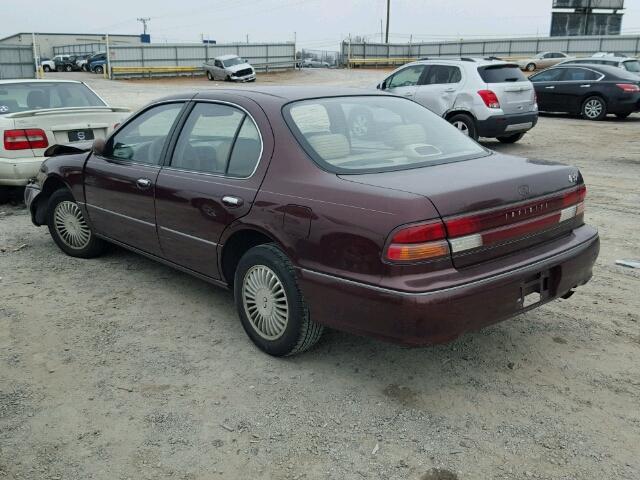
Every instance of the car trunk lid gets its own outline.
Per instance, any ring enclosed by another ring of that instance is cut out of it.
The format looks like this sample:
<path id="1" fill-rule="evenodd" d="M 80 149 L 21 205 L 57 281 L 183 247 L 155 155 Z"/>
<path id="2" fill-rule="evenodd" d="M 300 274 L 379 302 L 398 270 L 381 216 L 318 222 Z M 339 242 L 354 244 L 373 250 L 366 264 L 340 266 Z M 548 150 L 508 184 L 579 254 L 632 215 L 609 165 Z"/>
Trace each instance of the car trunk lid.
<path id="1" fill-rule="evenodd" d="M 498 99 L 500 107 L 505 114 L 513 114 L 531 112 L 536 110 L 536 102 L 535 91 L 530 81 L 526 78 L 517 65 L 513 64 L 498 64 L 479 67 L 478 70 L 482 78 L 486 83 L 487 90 L 494 92 Z"/>
<path id="2" fill-rule="evenodd" d="M 418 169 L 362 175 L 340 175 L 346 180 L 422 195 L 430 200 L 438 211 L 445 223 L 454 263 L 459 268 L 495 258 L 567 233 L 582 221 L 581 212 L 562 212 L 579 201 L 569 205 L 571 199 L 565 200 L 564 196 L 573 192 L 582 181 L 578 169 L 556 163 L 524 159 L 498 154 L 493 154 L 483 158 L 431 166 Z"/>

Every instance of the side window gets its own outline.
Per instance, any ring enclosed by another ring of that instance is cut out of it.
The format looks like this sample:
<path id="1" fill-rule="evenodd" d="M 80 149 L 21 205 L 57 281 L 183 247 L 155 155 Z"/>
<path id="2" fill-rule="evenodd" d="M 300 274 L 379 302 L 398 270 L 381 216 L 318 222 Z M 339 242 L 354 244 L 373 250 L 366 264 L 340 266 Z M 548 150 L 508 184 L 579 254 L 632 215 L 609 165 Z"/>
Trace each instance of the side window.
<path id="1" fill-rule="evenodd" d="M 566 69 L 556 68 L 558 69 L 550 69 L 533 76 L 529 78 L 530 81 L 535 83 L 540 82 L 546 82 L 559 81 L 563 74 Z"/>
<path id="2" fill-rule="evenodd" d="M 116 159 L 156 165 L 160 164 L 162 149 L 169 133 L 183 105 L 181 102 L 156 106 L 146 111 L 125 126 L 110 139 L 106 149 L 106 156 Z"/>
<path id="3" fill-rule="evenodd" d="M 425 67 L 422 65 L 418 65 L 414 66 L 408 67 L 396 73 L 391 79 L 388 83 L 387 88 L 395 88 L 402 87 L 413 86 L 417 85 L 420 78 L 423 72 Z"/>
<path id="4" fill-rule="evenodd" d="M 183 128 L 175 148 L 171 163 L 171 167 L 198 172 L 220 174 L 226 173 L 231 151 L 238 133 L 242 130 L 245 119 L 245 113 L 238 109 L 225 105 L 210 103 L 198 103 L 191 112 Z"/>
<path id="5" fill-rule="evenodd" d="M 568 68 L 565 75 L 563 79 L 565 81 L 587 81 L 596 80 L 599 76 L 594 71 L 582 68 Z"/>
<path id="6" fill-rule="evenodd" d="M 455 66 L 439 65 L 432 65 L 427 74 L 424 83 L 426 85 L 446 84 L 459 83 L 462 79 L 460 68 Z"/>
<path id="7" fill-rule="evenodd" d="M 543 56 L 544 59 L 554 58 L 554 54 L 552 53 L 548 53 Z"/>
<path id="8" fill-rule="evenodd" d="M 262 148 L 260 136 L 256 126 L 250 117 L 245 116 L 243 124 L 237 136 L 229 162 L 226 174 L 235 177 L 249 177 L 253 172 L 260 158 Z"/>
<path id="9" fill-rule="evenodd" d="M 214 63 L 215 66 L 221 68 L 223 68 L 222 63 L 220 60 L 215 60 Z"/>

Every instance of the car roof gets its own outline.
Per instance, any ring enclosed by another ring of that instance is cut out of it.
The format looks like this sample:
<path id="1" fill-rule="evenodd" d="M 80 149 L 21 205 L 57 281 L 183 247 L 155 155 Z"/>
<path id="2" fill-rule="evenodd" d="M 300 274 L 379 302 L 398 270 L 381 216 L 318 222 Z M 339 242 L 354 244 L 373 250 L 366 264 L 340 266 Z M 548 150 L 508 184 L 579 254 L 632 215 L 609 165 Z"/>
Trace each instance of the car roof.
<path id="1" fill-rule="evenodd" d="M 581 63 L 577 64 L 568 63 L 564 63 L 547 69 L 547 70 L 563 68 L 576 68 L 576 65 L 579 65 L 579 67 L 585 67 L 604 74 L 615 77 L 622 78 L 630 78 L 630 76 L 635 76 L 634 74 L 623 69 L 618 67 L 607 65 L 597 64 Z"/>
<path id="2" fill-rule="evenodd" d="M 487 57 L 483 58 L 477 57 L 424 57 L 410 64 L 425 64 L 444 61 L 462 64 L 473 64 L 477 66 L 508 64 L 512 64 L 513 62 L 506 61 L 495 57 Z"/>
<path id="3" fill-rule="evenodd" d="M 51 79 L 7 79 L 5 80 L 0 80 L 0 85 L 12 84 L 27 83 L 35 83 L 39 82 L 48 83 L 76 83 L 78 84 L 83 82 L 73 80 Z"/>
<path id="4" fill-rule="evenodd" d="M 238 58 L 238 55 L 228 54 L 220 56 L 214 58 L 218 60 L 224 60 L 234 58 Z"/>
<path id="5" fill-rule="evenodd" d="M 581 63 L 587 63 L 590 61 L 606 61 L 614 63 L 618 63 L 628 61 L 637 61 L 637 59 L 632 57 L 621 57 L 605 56 L 598 57 L 580 58 L 572 61 L 578 61 Z"/>

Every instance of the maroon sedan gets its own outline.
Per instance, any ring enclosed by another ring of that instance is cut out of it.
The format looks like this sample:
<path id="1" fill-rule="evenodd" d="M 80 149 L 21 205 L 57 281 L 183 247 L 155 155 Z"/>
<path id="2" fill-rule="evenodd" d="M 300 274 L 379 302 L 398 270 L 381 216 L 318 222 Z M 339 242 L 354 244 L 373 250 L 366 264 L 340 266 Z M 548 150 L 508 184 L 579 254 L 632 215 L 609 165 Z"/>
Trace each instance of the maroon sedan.
<path id="1" fill-rule="evenodd" d="M 414 101 L 384 94 L 289 87 L 259 90 L 219 90 L 160 99 L 134 115 L 105 142 L 96 142 L 90 151 L 55 146 L 36 181 L 28 186 L 25 195 L 35 225 L 47 224 L 54 241 L 68 255 L 87 258 L 100 254 L 108 242 L 120 245 L 234 291 L 236 305 L 244 329 L 259 348 L 275 356 L 302 352 L 318 341 L 325 326 L 416 346 L 448 341 L 469 330 L 492 324 L 562 296 L 566 298 L 590 279 L 599 248 L 597 230 L 584 224 L 585 185 L 576 167 L 504 155 L 487 150 Z M 369 128 L 364 133 L 355 119 L 367 116 Z"/>

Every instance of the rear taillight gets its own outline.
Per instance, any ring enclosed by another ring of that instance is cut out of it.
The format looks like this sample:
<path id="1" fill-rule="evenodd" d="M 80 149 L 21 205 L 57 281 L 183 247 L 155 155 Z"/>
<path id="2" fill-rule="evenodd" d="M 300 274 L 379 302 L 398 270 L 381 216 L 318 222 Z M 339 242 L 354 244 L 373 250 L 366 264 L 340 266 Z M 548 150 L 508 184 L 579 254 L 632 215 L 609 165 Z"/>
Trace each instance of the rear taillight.
<path id="1" fill-rule="evenodd" d="M 477 92 L 488 108 L 496 109 L 500 109 L 500 103 L 497 96 L 493 91 L 489 90 L 481 90 Z"/>
<path id="2" fill-rule="evenodd" d="M 627 93 L 636 93 L 640 92 L 640 88 L 638 85 L 632 84 L 616 84 L 616 86 L 622 90 Z"/>
<path id="3" fill-rule="evenodd" d="M 386 258 L 393 262 L 416 262 L 435 259 L 448 256 L 449 252 L 449 246 L 446 240 L 446 235 L 444 224 L 440 221 L 435 221 L 412 226 L 402 227 L 393 233 L 386 252 Z"/>
<path id="4" fill-rule="evenodd" d="M 48 147 L 48 141 L 45 132 L 41 129 L 17 129 L 13 130 L 4 130 L 4 149 L 9 150 L 39 149 Z"/>

